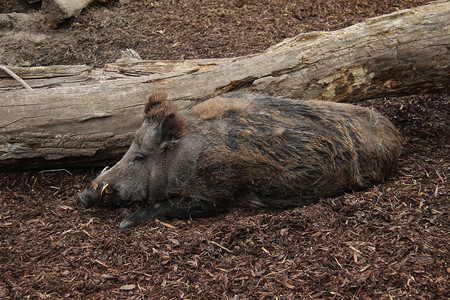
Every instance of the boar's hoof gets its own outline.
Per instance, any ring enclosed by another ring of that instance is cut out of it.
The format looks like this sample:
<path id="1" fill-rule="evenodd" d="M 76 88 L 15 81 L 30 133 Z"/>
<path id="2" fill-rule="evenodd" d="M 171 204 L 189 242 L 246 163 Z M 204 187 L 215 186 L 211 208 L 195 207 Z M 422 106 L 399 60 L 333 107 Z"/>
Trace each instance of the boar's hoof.
<path id="1" fill-rule="evenodd" d="M 138 224 L 134 221 L 127 218 L 125 219 L 119 224 L 119 228 L 121 229 L 133 227 L 134 226 Z"/>
<path id="2" fill-rule="evenodd" d="M 153 210 L 150 206 L 146 208 L 140 209 L 132 213 L 128 216 L 119 224 L 119 228 L 127 228 L 135 226 L 144 222 L 150 219 L 153 219 L 155 215 Z"/>

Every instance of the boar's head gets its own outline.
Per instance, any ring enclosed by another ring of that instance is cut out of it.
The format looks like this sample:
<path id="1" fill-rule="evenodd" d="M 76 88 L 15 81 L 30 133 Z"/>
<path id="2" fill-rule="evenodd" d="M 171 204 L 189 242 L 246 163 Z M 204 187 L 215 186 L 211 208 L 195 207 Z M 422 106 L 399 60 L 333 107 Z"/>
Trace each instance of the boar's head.
<path id="1" fill-rule="evenodd" d="M 159 91 L 149 95 L 145 110 L 145 118 L 143 124 L 137 132 L 129 149 L 120 161 L 111 168 L 105 168 L 79 196 L 80 203 L 87 208 L 94 206 L 108 206 L 112 207 L 125 206 L 137 202 L 148 202 L 163 197 L 166 192 L 167 181 L 166 166 L 166 159 L 168 152 L 176 146 L 180 138 L 184 133 L 186 124 L 185 119 L 177 113 L 177 106 L 168 101 L 166 92 Z"/>

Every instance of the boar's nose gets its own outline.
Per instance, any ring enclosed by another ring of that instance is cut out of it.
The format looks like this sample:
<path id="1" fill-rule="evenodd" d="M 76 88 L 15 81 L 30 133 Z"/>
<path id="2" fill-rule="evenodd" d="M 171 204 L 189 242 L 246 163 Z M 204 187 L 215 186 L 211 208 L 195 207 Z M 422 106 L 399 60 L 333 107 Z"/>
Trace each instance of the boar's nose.
<path id="1" fill-rule="evenodd" d="M 93 206 L 94 205 L 94 201 L 93 200 L 95 195 L 93 194 L 95 193 L 92 188 L 92 186 L 90 186 L 87 188 L 83 191 L 84 192 L 78 193 L 78 198 L 79 202 L 83 205 L 84 208 L 89 208 Z"/>
<path id="2" fill-rule="evenodd" d="M 78 198 L 79 202 L 83 205 L 84 208 L 88 208 L 92 206 L 88 201 L 87 202 L 84 196 L 84 193 L 78 193 Z"/>
<path id="3" fill-rule="evenodd" d="M 99 187 L 98 183 L 94 181 L 91 182 L 91 183 L 85 190 L 78 194 L 78 198 L 80 202 L 85 208 L 89 208 L 93 206 L 101 199 L 103 191 L 103 189 Z"/>

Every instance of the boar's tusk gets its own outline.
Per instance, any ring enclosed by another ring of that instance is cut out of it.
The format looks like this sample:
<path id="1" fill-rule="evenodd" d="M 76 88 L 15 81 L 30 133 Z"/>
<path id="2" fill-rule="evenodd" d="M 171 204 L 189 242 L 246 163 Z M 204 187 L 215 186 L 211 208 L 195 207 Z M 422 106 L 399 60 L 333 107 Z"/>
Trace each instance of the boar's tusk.
<path id="1" fill-rule="evenodd" d="M 100 195 L 103 199 L 107 194 L 111 194 L 112 192 L 112 191 L 108 189 L 109 184 L 105 184 L 102 188 L 100 194 Z"/>

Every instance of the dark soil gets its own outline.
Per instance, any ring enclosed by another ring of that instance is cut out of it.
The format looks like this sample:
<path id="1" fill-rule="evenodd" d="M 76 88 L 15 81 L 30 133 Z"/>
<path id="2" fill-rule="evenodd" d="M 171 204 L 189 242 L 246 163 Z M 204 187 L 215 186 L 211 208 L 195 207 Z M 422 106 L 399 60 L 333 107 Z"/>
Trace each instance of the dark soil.
<path id="1" fill-rule="evenodd" d="M 449 299 L 449 167 L 449 95 L 426 95 L 420 96 L 371 100 L 359 104 L 374 107 L 390 118 L 404 136 L 404 148 L 396 174 L 385 183 L 368 190 L 330 199 L 321 199 L 317 204 L 283 211 L 236 210 L 216 217 L 185 221 L 155 222 L 121 231 L 116 227 L 123 217 L 122 210 L 84 209 L 77 203 L 76 195 L 99 170 L 47 170 L 39 172 L 0 174 L 0 299 L 180 299 L 295 299 Z M 118 58 L 121 49 L 132 48 L 147 59 L 165 59 L 223 57 L 254 53 L 297 33 L 312 30 L 330 30 L 344 27 L 369 17 L 420 4 L 426 1 L 250 1 L 136 1 L 127 4 L 111 3 L 106 6 L 94 6 L 50 33 L 54 39 L 45 41 L 38 47 L 7 53 L 0 62 L 27 61 L 29 65 L 85 63 L 91 65 L 100 65 Z M 11 11 L 11 6 L 4 5 L 0 11 Z"/>

